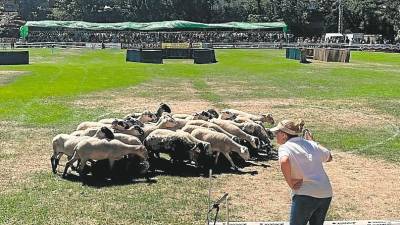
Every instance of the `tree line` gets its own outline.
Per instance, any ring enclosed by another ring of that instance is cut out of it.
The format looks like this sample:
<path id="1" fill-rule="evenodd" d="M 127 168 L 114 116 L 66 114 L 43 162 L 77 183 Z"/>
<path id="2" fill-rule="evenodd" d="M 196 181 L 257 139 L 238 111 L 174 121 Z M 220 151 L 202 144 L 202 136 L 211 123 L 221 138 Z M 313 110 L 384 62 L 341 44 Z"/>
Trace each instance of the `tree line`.
<path id="1" fill-rule="evenodd" d="M 350 33 L 357 33 L 380 34 L 389 39 L 394 39 L 400 29 L 400 1 L 394 0 L 18 0 L 20 14 L 26 20 L 42 20 L 46 19 L 57 20 L 80 20 L 90 22 L 120 22 L 127 21 L 142 22 L 172 20 L 184 20 L 208 23 L 228 22 L 232 21 L 261 22 L 284 21 L 289 27 L 289 32 L 299 36 L 311 36 L 320 35 L 327 32 L 338 32 L 339 6 L 343 8 L 343 32 Z"/>

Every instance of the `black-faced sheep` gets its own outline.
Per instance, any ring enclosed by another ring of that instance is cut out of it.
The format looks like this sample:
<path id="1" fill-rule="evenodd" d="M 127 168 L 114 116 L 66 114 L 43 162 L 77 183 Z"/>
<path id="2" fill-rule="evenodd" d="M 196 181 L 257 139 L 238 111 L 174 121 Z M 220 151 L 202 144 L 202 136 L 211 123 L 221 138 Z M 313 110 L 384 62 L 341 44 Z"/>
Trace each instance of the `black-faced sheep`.
<path id="1" fill-rule="evenodd" d="M 59 161 L 63 154 L 67 155 L 69 159 L 73 154 L 74 153 L 74 149 L 78 143 L 82 141 L 91 138 L 88 136 L 78 136 L 80 137 L 64 134 L 60 134 L 56 136 L 55 136 L 52 141 L 53 149 L 53 155 L 52 155 L 50 160 L 51 160 L 52 169 L 53 173 L 56 173 L 56 169 L 58 165 Z M 105 138 L 108 139 L 112 139 L 114 138 L 114 134 L 108 128 L 104 127 L 101 128 L 96 130 L 96 132 L 93 136 L 94 138 L 101 139 Z"/>
<path id="2" fill-rule="evenodd" d="M 176 127 L 178 125 L 176 121 L 176 120 L 169 116 L 162 116 L 159 120 L 157 124 L 153 125 L 147 125 L 142 128 L 143 134 L 138 136 L 136 135 L 135 135 L 137 131 L 134 130 L 138 128 L 132 127 L 128 129 L 120 128 L 115 129 L 115 132 L 118 133 L 122 133 L 130 135 L 136 136 L 142 141 L 153 131 L 157 129 L 167 129 Z"/>
<path id="3" fill-rule="evenodd" d="M 209 121 L 219 126 L 226 131 L 237 137 L 241 139 L 246 140 L 255 148 L 258 148 L 260 143 L 258 138 L 248 134 L 243 131 L 239 128 L 228 121 L 226 120 L 217 119 L 213 119 Z"/>
<path id="4" fill-rule="evenodd" d="M 178 162 L 182 162 L 186 160 L 192 161 L 197 163 L 200 155 L 211 155 L 210 144 L 207 142 L 202 141 L 194 137 L 188 133 L 181 131 L 176 132 L 164 129 L 157 129 L 148 135 L 144 141 L 144 145 L 145 145 L 149 152 L 150 157 L 155 157 L 159 158 L 159 153 L 165 153 L 169 155 L 173 163 Z"/>
<path id="5" fill-rule="evenodd" d="M 223 111 L 228 111 L 232 113 L 236 116 L 235 121 L 238 122 L 245 122 L 251 120 L 257 122 L 257 121 L 271 123 L 269 124 L 274 124 L 275 122 L 272 116 L 272 114 L 268 114 L 256 115 L 241 111 L 233 109 L 227 109 Z"/>
<path id="6" fill-rule="evenodd" d="M 114 161 L 118 160 L 128 155 L 132 155 L 139 156 L 142 160 L 147 160 L 148 156 L 147 150 L 144 145 L 129 145 L 125 144 L 120 141 L 116 140 L 112 140 L 100 139 L 91 137 L 78 143 L 74 150 L 74 153 L 71 159 L 67 162 L 64 170 L 63 177 L 65 177 L 68 169 L 75 161 L 80 160 L 80 164 L 78 168 L 78 171 L 82 177 L 83 175 L 83 169 L 86 164 L 87 160 L 101 160 L 108 159 L 110 164 L 110 168 L 112 168 Z"/>
<path id="7" fill-rule="evenodd" d="M 159 107 L 158 108 L 156 113 L 155 114 L 157 118 L 160 118 L 164 112 L 169 113 L 171 113 L 172 112 L 170 106 L 164 103 L 160 103 Z"/>
<path id="8" fill-rule="evenodd" d="M 236 137 L 235 135 L 228 132 L 224 129 L 219 126 L 218 125 L 211 122 L 200 120 L 191 120 L 186 123 L 186 125 L 195 125 L 208 128 L 211 128 L 218 132 L 224 133 L 224 134 L 233 139 L 233 138 L 237 138 Z"/>
<path id="9" fill-rule="evenodd" d="M 215 160 L 215 164 L 217 164 L 220 153 L 222 153 L 228 160 L 231 164 L 232 167 L 236 170 L 238 169 L 229 154 L 232 152 L 238 153 L 241 158 L 245 160 L 249 159 L 250 155 L 247 147 L 240 145 L 227 136 L 227 135 L 204 128 L 194 129 L 191 133 L 196 138 L 210 143 L 212 151 L 217 153 Z"/>

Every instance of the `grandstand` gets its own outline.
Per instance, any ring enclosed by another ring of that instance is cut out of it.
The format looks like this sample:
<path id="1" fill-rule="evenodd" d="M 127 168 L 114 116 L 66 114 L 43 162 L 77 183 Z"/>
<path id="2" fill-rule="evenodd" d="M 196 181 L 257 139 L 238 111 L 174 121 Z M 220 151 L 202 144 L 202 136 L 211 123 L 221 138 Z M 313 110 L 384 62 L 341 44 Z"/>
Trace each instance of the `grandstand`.
<path id="1" fill-rule="evenodd" d="M 161 43 L 223 43 L 260 42 L 284 42 L 286 39 L 286 33 L 287 28 L 286 24 L 282 22 L 266 23 L 240 23 L 236 22 L 217 24 L 211 24 L 197 23 L 186 21 L 173 21 L 142 23 L 112 23 L 108 24 L 100 23 L 92 23 L 73 21 L 29 21 L 21 29 L 21 36 L 31 43 L 48 42 L 110 43 L 117 43 L 127 48 L 135 47 L 146 48 L 157 48 L 161 47 Z"/>

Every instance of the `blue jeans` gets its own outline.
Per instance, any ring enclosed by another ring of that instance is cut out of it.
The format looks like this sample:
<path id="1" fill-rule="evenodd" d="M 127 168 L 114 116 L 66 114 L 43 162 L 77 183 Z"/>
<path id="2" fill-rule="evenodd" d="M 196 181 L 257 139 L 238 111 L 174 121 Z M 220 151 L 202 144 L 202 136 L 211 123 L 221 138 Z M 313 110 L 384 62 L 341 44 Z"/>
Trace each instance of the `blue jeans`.
<path id="1" fill-rule="evenodd" d="M 315 198 L 310 196 L 302 195 L 294 195 L 292 199 L 291 211 L 290 220 L 290 225 L 306 225 L 308 221 L 310 225 L 323 225 L 325 218 L 327 212 L 332 198 L 331 197 L 327 198 Z"/>

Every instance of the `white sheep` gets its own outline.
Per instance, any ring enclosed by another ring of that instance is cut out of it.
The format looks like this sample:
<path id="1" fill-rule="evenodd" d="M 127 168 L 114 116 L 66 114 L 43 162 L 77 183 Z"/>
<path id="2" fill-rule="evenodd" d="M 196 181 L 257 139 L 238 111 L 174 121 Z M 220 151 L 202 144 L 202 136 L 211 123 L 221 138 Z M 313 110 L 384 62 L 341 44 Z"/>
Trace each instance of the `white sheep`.
<path id="1" fill-rule="evenodd" d="M 101 160 L 108 159 L 110 164 L 111 169 L 115 161 L 120 159 L 127 155 L 134 155 L 138 156 L 143 160 L 147 160 L 148 156 L 147 150 L 144 145 L 128 145 L 121 142 L 122 141 L 114 140 L 99 139 L 97 138 L 91 137 L 78 143 L 74 150 L 74 153 L 71 159 L 67 162 L 64 170 L 63 177 L 65 177 L 68 169 L 71 165 L 78 160 L 80 160 L 78 171 L 81 177 L 83 176 L 83 169 L 86 164 L 87 160 Z"/>
<path id="2" fill-rule="evenodd" d="M 236 136 L 225 130 L 216 124 L 215 124 L 211 122 L 200 120 L 191 120 L 186 123 L 186 125 L 195 125 L 208 128 L 211 128 L 218 132 L 224 133 L 225 134 L 232 139 L 236 137 Z"/>
<path id="3" fill-rule="evenodd" d="M 228 111 L 236 116 L 236 117 L 234 120 L 237 122 L 245 122 L 251 120 L 256 122 L 258 121 L 263 122 L 267 122 L 271 124 L 275 124 L 272 114 L 268 114 L 256 115 L 241 111 L 233 109 L 225 109 L 227 110 L 223 110 L 223 112 L 227 112 Z"/>
<path id="4" fill-rule="evenodd" d="M 140 122 L 144 124 L 149 122 L 153 122 L 157 121 L 158 117 L 153 113 L 148 110 L 146 110 L 142 113 L 136 113 L 130 114 L 124 117 L 124 120 L 126 120 L 130 118 L 135 118 L 139 120 Z"/>
<path id="5" fill-rule="evenodd" d="M 53 173 L 56 173 L 56 169 L 58 165 L 60 159 L 64 154 L 68 156 L 68 158 L 72 157 L 73 153 L 74 153 L 74 149 L 79 142 L 87 139 L 91 137 L 87 136 L 81 136 L 79 137 L 71 135 L 65 134 L 59 134 L 54 137 L 52 141 L 53 151 L 53 155 L 52 155 L 50 160 L 51 160 L 52 169 Z M 102 139 L 104 138 L 113 139 L 114 137 L 113 133 L 107 128 L 103 127 L 95 131 L 97 132 L 93 135 L 95 138 Z"/>
<path id="6" fill-rule="evenodd" d="M 181 130 L 185 132 L 190 133 L 195 129 L 201 128 L 205 128 L 207 127 L 201 127 L 203 126 L 194 125 L 185 125 Z M 208 129 L 213 131 L 217 131 L 212 128 L 207 128 Z"/>
<path id="7" fill-rule="evenodd" d="M 210 148 L 210 143 L 202 141 L 194 137 L 190 134 L 179 130 L 175 132 L 170 130 L 162 129 L 157 129 L 152 132 L 148 135 L 144 141 L 144 144 L 148 150 L 151 156 L 157 156 L 159 159 L 159 153 L 167 153 L 171 158 L 172 162 L 187 160 L 197 163 L 197 158 L 198 160 L 200 154 L 207 155 L 212 155 Z"/>
<path id="8" fill-rule="evenodd" d="M 239 128 L 228 121 L 226 120 L 217 119 L 213 119 L 209 121 L 219 126 L 226 131 L 232 134 L 241 139 L 248 141 L 254 148 L 258 148 L 260 143 L 258 138 L 248 134 L 243 131 Z"/>
<path id="9" fill-rule="evenodd" d="M 200 128 L 192 130 L 191 135 L 199 139 L 210 143 L 212 151 L 217 153 L 215 160 L 215 164 L 217 164 L 220 153 L 222 153 L 228 160 L 236 171 L 238 168 L 234 163 L 232 159 L 229 154 L 232 152 L 235 152 L 239 154 L 239 156 L 245 160 L 249 160 L 250 154 L 248 148 L 237 143 L 227 136 L 227 135 L 204 128 Z"/>
<path id="10" fill-rule="evenodd" d="M 142 141 L 153 131 L 157 129 L 165 129 L 172 128 L 178 125 L 176 121 L 176 120 L 169 116 L 162 116 L 156 125 L 147 125 L 142 128 L 143 132 L 143 134 L 138 136 L 139 135 L 136 135 L 137 132 L 135 127 L 132 127 L 128 129 L 120 128 L 122 127 L 117 127 L 115 130 L 116 133 L 122 133 L 135 136 L 139 138 Z"/>

